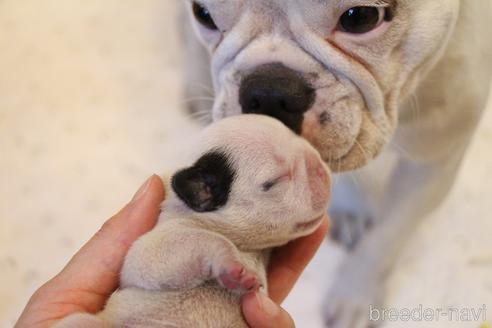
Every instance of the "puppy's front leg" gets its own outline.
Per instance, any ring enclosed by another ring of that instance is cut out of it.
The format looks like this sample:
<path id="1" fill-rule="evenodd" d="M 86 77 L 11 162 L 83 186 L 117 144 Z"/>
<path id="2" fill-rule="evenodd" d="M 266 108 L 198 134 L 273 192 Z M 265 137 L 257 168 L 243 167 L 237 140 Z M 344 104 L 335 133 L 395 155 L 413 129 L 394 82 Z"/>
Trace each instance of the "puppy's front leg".
<path id="1" fill-rule="evenodd" d="M 226 288 L 239 291 L 250 290 L 258 287 L 260 283 L 257 273 L 252 269 L 254 263 L 247 254 L 241 253 L 230 241 L 220 234 L 204 230 L 177 226 L 171 229 L 167 226 L 155 229 L 137 241 L 130 250 L 122 270 L 121 283 L 122 287 L 136 287 L 150 290 L 181 289 L 187 289 L 195 287 L 211 279 L 215 279 Z"/>

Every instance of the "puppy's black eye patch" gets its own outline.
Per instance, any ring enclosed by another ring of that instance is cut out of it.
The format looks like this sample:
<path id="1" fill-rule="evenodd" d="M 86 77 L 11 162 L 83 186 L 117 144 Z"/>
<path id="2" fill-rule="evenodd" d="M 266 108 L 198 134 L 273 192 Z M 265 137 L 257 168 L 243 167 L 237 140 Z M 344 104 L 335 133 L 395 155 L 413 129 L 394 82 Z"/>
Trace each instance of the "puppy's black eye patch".
<path id="1" fill-rule="evenodd" d="M 207 28 L 211 30 L 218 30 L 218 29 L 210 13 L 207 8 L 199 3 L 194 1 L 192 5 L 192 7 L 193 13 L 198 22 Z"/>
<path id="2" fill-rule="evenodd" d="M 179 171 L 172 179 L 172 187 L 180 199 L 184 201 L 190 208 L 198 212 L 209 212 L 217 210 L 226 204 L 228 200 L 235 173 L 225 153 L 218 151 L 213 151 L 202 156 L 192 167 Z"/>

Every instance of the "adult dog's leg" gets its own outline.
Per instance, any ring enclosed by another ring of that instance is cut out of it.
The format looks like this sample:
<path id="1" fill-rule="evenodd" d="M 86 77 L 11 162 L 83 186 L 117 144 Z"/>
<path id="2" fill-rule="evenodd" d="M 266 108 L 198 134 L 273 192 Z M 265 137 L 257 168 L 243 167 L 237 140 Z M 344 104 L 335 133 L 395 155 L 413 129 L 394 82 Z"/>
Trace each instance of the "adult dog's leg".
<path id="1" fill-rule="evenodd" d="M 379 220 L 373 228 L 367 232 L 342 264 L 327 297 L 325 316 L 327 327 L 351 328 L 356 327 L 370 327 L 369 316 L 370 306 L 379 307 L 384 300 L 386 278 L 392 269 L 398 254 L 419 223 L 433 211 L 445 198 L 452 186 L 465 153 L 480 117 L 479 110 L 477 109 L 474 115 L 458 118 L 433 137 L 443 140 L 448 147 L 440 146 L 441 153 L 436 149 L 435 156 L 430 159 L 412 160 L 401 157 L 397 163 L 384 193 L 382 205 L 376 214 Z M 484 108 L 485 97 L 481 95 L 459 109 L 464 113 L 472 114 L 474 108 Z M 488 78 L 483 81 L 488 86 Z"/>
<path id="2" fill-rule="evenodd" d="M 367 182 L 372 179 L 361 173 L 347 173 L 334 175 L 332 201 L 329 212 L 331 222 L 330 233 L 330 237 L 336 242 L 341 244 L 349 251 L 353 250 L 364 236 L 367 230 L 371 228 L 375 223 L 374 208 L 374 204 L 367 195 L 373 192 Z"/>
<path id="3" fill-rule="evenodd" d="M 326 320 L 328 327 L 369 327 L 369 306 L 377 307 L 382 304 L 385 293 L 385 280 L 393 266 L 398 253 L 419 222 L 442 201 L 450 188 L 459 165 L 462 152 L 454 155 L 454 159 L 432 164 L 418 164 L 403 160 L 399 164 L 395 173 L 396 179 L 392 180 L 393 184 L 390 188 L 388 195 L 399 195 L 399 197 L 388 197 L 390 204 L 387 219 L 381 222 L 373 229 L 369 231 L 341 266 L 332 288 L 328 294 Z"/>
<path id="4" fill-rule="evenodd" d="M 373 229 L 368 231 L 342 265 L 328 295 L 325 307 L 327 327 L 355 328 L 375 326 L 374 322 L 369 322 L 369 313 L 370 305 L 376 307 L 382 304 L 385 293 L 385 281 L 392 269 L 399 252 L 420 222 L 443 201 L 452 186 L 464 155 L 479 121 L 489 93 L 491 68 L 490 53 L 487 49 L 490 39 L 476 33 L 492 23 L 486 14 L 490 8 L 483 2 L 476 2 L 476 8 L 467 3 L 462 6 L 461 17 L 447 53 L 417 90 L 416 96 L 421 108 L 417 120 L 405 119 L 411 116 L 411 112 L 402 107 L 400 127 L 393 142 L 406 153 L 400 155 L 382 197 L 383 201 L 375 213 L 377 221 Z M 474 19 L 477 11 L 483 13 L 480 20 Z M 472 39 L 469 35 L 477 35 L 480 41 Z"/>
<path id="5" fill-rule="evenodd" d="M 355 327 L 370 327 L 369 316 L 370 306 L 377 307 L 382 304 L 385 293 L 385 280 L 392 269 L 399 251 L 421 221 L 443 201 L 451 188 L 480 116 L 477 108 L 476 115 L 469 115 L 466 119 L 458 118 L 434 137 L 444 140 L 449 147 L 427 160 L 410 160 L 402 157 L 398 161 L 393 172 L 383 198 L 383 205 L 377 214 L 380 220 L 373 229 L 367 232 L 353 251 L 342 264 L 327 298 L 326 311 L 326 322 L 328 327 L 350 328 Z M 484 108 L 484 97 L 478 97 L 471 105 Z M 463 112 L 471 113 L 473 108 L 463 104 Z M 460 121 L 457 126 L 453 123 Z"/>
<path id="6" fill-rule="evenodd" d="M 394 167 L 397 154 L 391 151 L 386 151 L 364 168 L 356 171 L 333 175 L 333 193 L 331 205 L 329 212 L 331 221 L 330 235 L 333 240 L 343 245 L 347 250 L 351 251 L 355 249 L 357 245 L 365 235 L 367 231 L 375 227 L 380 219 L 377 215 L 376 211 L 379 207 L 387 184 Z"/>

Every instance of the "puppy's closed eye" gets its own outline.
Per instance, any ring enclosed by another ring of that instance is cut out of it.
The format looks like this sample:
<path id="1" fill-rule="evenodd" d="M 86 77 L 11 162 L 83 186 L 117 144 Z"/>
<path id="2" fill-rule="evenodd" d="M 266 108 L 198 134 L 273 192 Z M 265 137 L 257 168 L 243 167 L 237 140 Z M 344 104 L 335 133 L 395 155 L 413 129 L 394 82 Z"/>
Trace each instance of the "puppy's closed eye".
<path id="1" fill-rule="evenodd" d="M 278 182 L 277 180 L 270 180 L 262 184 L 262 191 L 267 192 L 271 190 Z"/>
<path id="2" fill-rule="evenodd" d="M 275 178 L 268 180 L 261 185 L 261 187 L 262 191 L 267 192 L 271 190 L 280 183 L 284 181 L 287 181 L 291 179 L 291 175 L 290 170 L 288 173 L 284 173 Z"/>

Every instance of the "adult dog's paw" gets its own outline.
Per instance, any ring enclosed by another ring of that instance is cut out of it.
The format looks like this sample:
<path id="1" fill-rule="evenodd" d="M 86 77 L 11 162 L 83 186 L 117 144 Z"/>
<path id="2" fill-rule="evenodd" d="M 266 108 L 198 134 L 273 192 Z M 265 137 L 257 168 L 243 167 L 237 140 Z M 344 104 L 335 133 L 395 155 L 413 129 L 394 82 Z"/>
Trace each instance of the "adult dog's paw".
<path id="1" fill-rule="evenodd" d="M 330 232 L 330 237 L 335 241 L 341 244 L 349 250 L 354 249 L 366 231 L 371 228 L 374 222 L 373 217 L 366 213 L 359 213 L 348 210 L 331 209 L 330 212 L 331 225 Z"/>
<path id="2" fill-rule="evenodd" d="M 354 286 L 360 286 L 349 279 L 342 281 L 336 281 L 329 293 L 323 307 L 324 311 L 323 315 L 326 328 L 370 328 L 379 327 L 378 317 L 373 315 L 380 307 L 384 293 L 383 287 L 376 284 L 372 286 L 368 286 L 360 288 Z"/>

